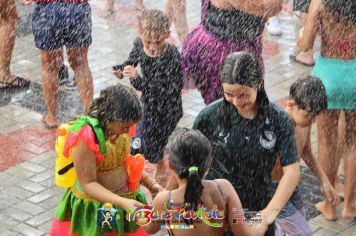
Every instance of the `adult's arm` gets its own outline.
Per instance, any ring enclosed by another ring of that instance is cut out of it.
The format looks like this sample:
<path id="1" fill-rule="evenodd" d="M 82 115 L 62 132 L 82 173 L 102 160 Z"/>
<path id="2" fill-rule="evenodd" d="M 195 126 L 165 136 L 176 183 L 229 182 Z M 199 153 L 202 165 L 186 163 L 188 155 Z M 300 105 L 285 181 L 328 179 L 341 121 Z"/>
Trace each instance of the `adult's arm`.
<path id="1" fill-rule="evenodd" d="M 299 163 L 296 145 L 294 131 L 291 121 L 288 116 L 284 111 L 280 111 L 276 116 L 276 134 L 277 138 L 276 143 L 276 151 L 279 156 L 281 165 L 283 169 L 283 175 L 279 183 L 276 191 L 274 195 L 269 203 L 266 208 L 262 210 L 262 214 L 266 217 L 269 224 L 273 222 L 276 218 L 278 214 L 283 208 L 291 196 L 295 189 L 299 181 L 300 177 L 300 165 Z"/>
<path id="2" fill-rule="evenodd" d="M 312 48 L 318 31 L 320 19 L 319 21 L 320 13 L 322 8 L 322 4 L 321 0 L 312 0 L 309 8 L 307 17 L 306 22 L 303 28 L 301 29 L 298 41 L 297 42 L 298 47 L 303 51 L 307 51 L 311 49 L 313 49 Z"/>
<path id="3" fill-rule="evenodd" d="M 91 197 L 101 202 L 109 202 L 116 206 L 117 206 L 126 210 L 130 209 L 134 209 L 138 206 L 144 205 L 136 201 L 130 199 L 126 199 L 115 194 L 107 189 L 99 183 L 97 181 L 97 175 L 96 158 L 95 154 L 89 149 L 83 141 L 79 140 L 77 145 L 73 149 L 73 161 L 78 180 L 85 193 Z"/>
<path id="4" fill-rule="evenodd" d="M 261 211 L 262 215 L 266 217 L 267 223 L 270 224 L 276 219 L 279 213 L 284 207 L 290 198 L 294 191 L 299 181 L 300 177 L 300 169 L 299 162 L 288 165 L 282 168 L 284 173 L 282 178 L 279 183 L 276 191 L 266 208 Z"/>

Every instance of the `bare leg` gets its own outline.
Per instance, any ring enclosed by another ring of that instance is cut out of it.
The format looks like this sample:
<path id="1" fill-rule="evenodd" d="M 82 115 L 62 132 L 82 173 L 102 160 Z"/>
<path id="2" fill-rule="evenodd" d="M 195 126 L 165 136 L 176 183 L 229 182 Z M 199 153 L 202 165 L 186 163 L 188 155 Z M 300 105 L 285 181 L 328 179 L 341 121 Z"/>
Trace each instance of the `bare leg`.
<path id="1" fill-rule="evenodd" d="M 175 26 L 180 40 L 182 44 L 185 38 L 188 33 L 188 26 L 186 12 L 186 0 L 167 0 L 165 11 L 169 18 L 171 23 L 173 22 Z"/>
<path id="2" fill-rule="evenodd" d="M 40 50 L 41 61 L 42 69 L 42 88 L 44 99 L 46 103 L 48 112 L 46 116 L 44 117 L 44 121 L 49 125 L 57 125 L 56 113 L 58 94 L 59 83 L 58 78 L 59 69 L 62 64 L 63 66 L 63 50 L 61 49 L 50 51 Z"/>
<path id="3" fill-rule="evenodd" d="M 93 80 L 91 72 L 89 68 L 87 56 L 88 52 L 88 48 L 68 48 L 67 51 L 68 55 L 68 59 L 71 67 L 74 71 L 77 84 L 78 90 L 80 94 L 83 105 L 85 112 L 89 111 L 92 102 L 93 96 Z"/>
<path id="4" fill-rule="evenodd" d="M 340 171 L 343 172 L 344 172 L 343 158 L 345 155 L 345 128 L 346 130 L 345 123 L 345 113 L 342 111 L 340 111 L 340 114 L 338 124 L 338 154 L 337 154 L 340 158 L 340 163 L 339 168 L 338 175 L 340 175 Z M 341 183 L 337 177 L 335 185 L 335 189 L 340 197 L 344 198 L 344 184 Z M 345 175 L 345 173 L 342 174 Z"/>
<path id="5" fill-rule="evenodd" d="M 143 7 L 143 0 L 135 0 L 135 5 L 136 9 L 142 9 Z"/>
<path id="6" fill-rule="evenodd" d="M 345 111 L 346 133 L 346 145 L 347 149 L 345 157 L 345 197 L 344 206 L 342 212 L 342 216 L 345 218 L 351 218 L 356 217 L 355 195 L 356 187 L 356 128 L 355 124 L 356 122 L 356 111 Z"/>
<path id="7" fill-rule="evenodd" d="M 339 197 L 344 198 L 344 184 L 337 179 L 335 185 L 335 189 Z"/>
<path id="8" fill-rule="evenodd" d="M 337 155 L 337 129 L 339 110 L 328 110 L 321 113 L 317 119 L 318 143 L 318 158 L 321 166 L 325 172 L 328 177 L 331 184 L 335 187 L 335 181 L 337 176 L 337 172 L 340 158 Z M 324 201 L 317 204 L 315 206 L 324 216 L 327 220 L 336 220 L 336 211 L 335 206 L 333 206 L 331 202 Z"/>
<path id="9" fill-rule="evenodd" d="M 18 18 L 18 16 L 14 0 L 1 0 L 0 7 L 0 82 L 11 82 L 16 77 L 11 74 L 10 69 L 11 58 L 14 46 L 16 34 L 16 29 Z"/>
<path id="10" fill-rule="evenodd" d="M 303 52 L 304 51 L 299 52 L 297 56 L 296 55 L 296 60 L 303 63 L 311 65 L 315 63 L 315 61 L 313 55 L 313 51 L 311 48 L 311 50 Z M 301 17 L 300 19 L 302 28 L 304 26 L 306 21 L 307 15 L 306 13 L 301 13 Z"/>
<path id="11" fill-rule="evenodd" d="M 105 11 L 107 17 L 111 15 L 114 11 L 114 1 L 116 0 L 106 0 Z"/>
<path id="12" fill-rule="evenodd" d="M 142 11 L 144 10 L 143 0 L 135 0 L 135 6 L 136 14 L 138 18 L 139 20 L 142 15 Z"/>

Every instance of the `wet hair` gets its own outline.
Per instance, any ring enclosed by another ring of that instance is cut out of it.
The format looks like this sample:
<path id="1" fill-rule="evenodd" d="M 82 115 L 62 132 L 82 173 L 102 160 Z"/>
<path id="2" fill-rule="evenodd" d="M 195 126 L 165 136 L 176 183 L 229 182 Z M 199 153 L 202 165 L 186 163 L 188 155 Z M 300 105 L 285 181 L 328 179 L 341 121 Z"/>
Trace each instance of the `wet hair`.
<path id="1" fill-rule="evenodd" d="M 147 32 L 150 34 L 154 34 L 154 35 L 158 34 L 160 35 L 169 32 L 170 25 L 168 16 L 163 13 L 162 11 L 154 9 L 149 9 L 151 10 L 143 10 L 142 15 L 139 19 L 139 28 L 140 32 Z"/>
<path id="2" fill-rule="evenodd" d="M 309 113 L 313 113 L 318 114 L 323 110 L 327 109 L 327 97 L 326 93 L 325 88 L 320 79 L 312 76 L 308 76 L 308 77 L 300 79 L 296 81 L 291 85 L 290 90 L 289 98 L 294 100 L 299 109 L 305 110 Z"/>
<path id="3" fill-rule="evenodd" d="M 251 88 L 257 89 L 257 94 L 256 101 L 258 104 L 258 109 L 256 118 L 258 119 L 259 129 L 263 138 L 269 140 L 266 136 L 264 131 L 267 127 L 267 122 L 266 121 L 270 113 L 269 100 L 264 88 L 264 84 L 262 72 L 257 60 L 256 59 L 253 54 L 246 52 L 236 52 L 227 55 L 224 60 L 222 65 L 220 77 L 222 83 L 231 84 L 237 84 L 250 87 Z M 227 134 L 231 128 L 231 121 L 229 120 L 228 111 L 229 103 L 225 98 L 220 108 L 219 113 L 220 118 L 222 121 L 224 131 L 224 135 L 228 135 Z"/>
<path id="4" fill-rule="evenodd" d="M 343 21 L 348 23 L 352 23 L 354 26 L 356 23 L 356 1 L 354 0 L 324 0 L 324 4 L 326 11 L 331 13 L 332 14 L 336 17 L 341 19 Z"/>
<path id="5" fill-rule="evenodd" d="M 210 166 L 212 158 L 211 156 L 212 148 L 209 140 L 198 130 L 188 130 L 188 129 L 180 133 L 174 138 L 170 148 L 169 157 L 169 162 L 173 169 L 178 175 L 180 179 L 187 179 L 187 184 L 184 196 L 184 202 L 192 205 L 196 211 L 199 203 L 202 204 L 201 196 L 203 189 L 202 180 L 205 173 L 206 173 Z M 190 170 L 188 169 L 193 166 L 198 167 L 198 170 Z"/>
<path id="6" fill-rule="evenodd" d="M 99 97 L 93 100 L 93 103 L 88 113 L 89 116 L 93 117 L 98 119 L 101 127 L 105 130 L 105 124 L 109 121 L 114 121 L 131 122 L 139 120 L 142 116 L 143 112 L 141 104 L 138 98 L 133 89 L 127 86 L 120 84 L 111 86 L 101 90 Z"/>

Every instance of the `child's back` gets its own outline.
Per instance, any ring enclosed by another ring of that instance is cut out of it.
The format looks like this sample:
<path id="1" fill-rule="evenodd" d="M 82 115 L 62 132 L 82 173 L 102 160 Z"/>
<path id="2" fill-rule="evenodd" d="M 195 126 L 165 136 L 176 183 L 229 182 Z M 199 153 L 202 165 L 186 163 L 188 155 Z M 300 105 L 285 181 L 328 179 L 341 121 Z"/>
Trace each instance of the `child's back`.
<path id="1" fill-rule="evenodd" d="M 245 223 L 244 213 L 238 196 L 234 188 L 230 182 L 224 179 L 210 180 L 202 180 L 210 166 L 211 162 L 211 145 L 208 139 L 199 131 L 195 130 L 190 130 L 177 135 L 174 139 L 170 148 L 169 159 L 171 177 L 179 187 L 172 191 L 165 191 L 158 194 L 153 201 L 153 205 L 156 212 L 168 211 L 172 213 L 172 218 L 163 222 L 166 226 L 173 229 L 168 229 L 170 235 L 180 236 L 187 235 L 223 235 L 228 228 L 233 235 L 263 235 L 267 229 L 267 222 L 261 218 L 256 227 L 248 227 Z M 145 231 L 152 234 L 157 232 L 160 228 L 159 224 L 151 224 L 144 227 Z M 189 218 L 189 214 L 192 210 L 198 217 L 194 220 L 185 220 L 181 217 Z M 172 225 L 183 225 L 190 227 L 187 229 L 177 229 Z M 184 214 L 183 210 L 187 210 L 188 214 Z M 202 209 L 200 218 L 198 213 Z M 236 222 L 232 222 L 234 218 Z"/>
<path id="2" fill-rule="evenodd" d="M 214 220 L 212 219 L 208 222 L 215 223 L 221 222 L 223 224 L 222 227 L 212 227 L 205 223 L 200 219 L 193 221 L 193 227 L 195 235 L 223 235 L 224 231 L 227 230 L 228 220 L 227 221 L 228 206 L 227 197 L 229 193 L 226 192 L 227 187 L 226 184 L 226 180 L 217 180 L 215 181 L 203 181 L 204 190 L 201 196 L 203 202 L 203 206 L 207 208 L 207 212 L 214 210 L 220 211 L 224 213 L 224 218 L 220 220 Z M 172 207 L 173 210 L 178 210 L 178 211 L 184 207 L 184 196 L 186 189 L 185 187 L 170 191 L 165 191 L 160 193 L 155 200 L 155 205 L 164 205 Z M 172 229 L 174 236 L 187 236 L 192 234 L 192 230 L 180 229 Z M 171 226 L 178 224 L 185 224 L 184 220 L 180 220 L 179 223 L 173 221 L 177 219 L 170 220 L 172 221 L 167 221 L 167 225 Z"/>

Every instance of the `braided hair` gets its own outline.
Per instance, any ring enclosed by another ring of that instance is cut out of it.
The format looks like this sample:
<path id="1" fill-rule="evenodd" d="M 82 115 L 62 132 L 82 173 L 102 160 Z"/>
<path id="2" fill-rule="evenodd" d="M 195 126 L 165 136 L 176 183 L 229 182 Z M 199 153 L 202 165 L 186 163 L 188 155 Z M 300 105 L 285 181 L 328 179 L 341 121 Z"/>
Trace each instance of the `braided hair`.
<path id="1" fill-rule="evenodd" d="M 186 130 L 186 131 L 177 135 L 174 139 L 171 146 L 169 156 L 169 162 L 173 169 L 178 175 L 180 179 L 187 179 L 187 184 L 183 202 L 191 204 L 196 212 L 198 204 L 202 204 L 201 196 L 204 188 L 202 184 L 202 180 L 204 175 L 210 166 L 212 158 L 211 156 L 212 148 L 209 140 L 199 130 Z"/>
<path id="2" fill-rule="evenodd" d="M 236 52 L 227 55 L 224 60 L 221 71 L 221 82 L 228 84 L 237 84 L 250 87 L 251 88 L 257 89 L 257 93 L 256 102 L 258 103 L 257 118 L 259 126 L 259 129 L 263 138 L 269 140 L 266 136 L 264 131 L 266 130 L 269 122 L 267 121 L 270 116 L 270 110 L 269 101 L 268 97 L 264 88 L 263 77 L 262 73 L 260 69 L 257 61 L 253 54 L 246 52 Z M 225 136 L 231 128 L 231 122 L 227 112 L 230 104 L 225 98 L 219 110 L 219 115 L 222 122 L 223 129 Z"/>

